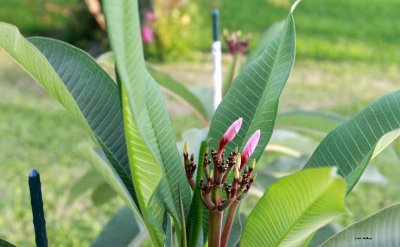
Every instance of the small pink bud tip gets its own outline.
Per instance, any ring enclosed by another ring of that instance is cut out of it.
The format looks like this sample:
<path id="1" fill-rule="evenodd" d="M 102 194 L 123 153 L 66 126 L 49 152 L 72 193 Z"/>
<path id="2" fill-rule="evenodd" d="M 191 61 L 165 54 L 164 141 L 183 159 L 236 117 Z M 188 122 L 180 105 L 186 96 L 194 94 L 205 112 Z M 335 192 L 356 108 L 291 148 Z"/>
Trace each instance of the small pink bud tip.
<path id="1" fill-rule="evenodd" d="M 220 141 L 218 151 L 218 160 L 221 160 L 222 155 L 224 147 L 235 138 L 236 134 L 240 131 L 242 125 L 243 119 L 244 118 L 239 118 L 239 119 L 232 123 L 231 125 L 223 135 Z"/>
<path id="2" fill-rule="evenodd" d="M 241 162 L 240 171 L 249 159 L 255 150 L 259 141 L 261 133 L 260 130 L 257 130 L 249 139 L 244 148 L 242 153 L 241 158 L 242 164 Z"/>

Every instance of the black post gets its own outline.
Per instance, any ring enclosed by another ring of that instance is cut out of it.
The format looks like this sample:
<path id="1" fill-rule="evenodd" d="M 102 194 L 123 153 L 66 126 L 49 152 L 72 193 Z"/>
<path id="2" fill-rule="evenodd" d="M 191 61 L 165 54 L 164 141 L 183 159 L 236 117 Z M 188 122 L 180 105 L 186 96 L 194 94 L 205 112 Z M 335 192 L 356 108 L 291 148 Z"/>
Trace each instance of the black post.
<path id="1" fill-rule="evenodd" d="M 44 214 L 42 196 L 41 189 L 40 176 L 37 170 L 34 169 L 30 172 L 29 177 L 29 184 L 31 200 L 32 211 L 33 217 L 33 221 L 35 233 L 35 239 L 37 247 L 48 247 L 48 244 L 46 230 L 45 216 Z"/>

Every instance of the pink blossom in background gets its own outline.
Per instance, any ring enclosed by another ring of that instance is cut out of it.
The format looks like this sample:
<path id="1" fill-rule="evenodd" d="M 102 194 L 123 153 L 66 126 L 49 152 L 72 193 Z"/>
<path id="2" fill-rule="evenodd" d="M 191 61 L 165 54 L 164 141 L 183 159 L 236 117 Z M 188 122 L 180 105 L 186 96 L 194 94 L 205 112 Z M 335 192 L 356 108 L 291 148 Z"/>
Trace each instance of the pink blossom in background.
<path id="1" fill-rule="evenodd" d="M 154 38 L 154 31 L 152 27 L 148 26 L 142 26 L 141 30 L 141 34 L 143 43 L 147 44 L 153 42 Z"/>
<path id="2" fill-rule="evenodd" d="M 145 14 L 145 21 L 150 22 L 154 21 L 155 19 L 155 14 L 151 11 L 147 11 Z"/>

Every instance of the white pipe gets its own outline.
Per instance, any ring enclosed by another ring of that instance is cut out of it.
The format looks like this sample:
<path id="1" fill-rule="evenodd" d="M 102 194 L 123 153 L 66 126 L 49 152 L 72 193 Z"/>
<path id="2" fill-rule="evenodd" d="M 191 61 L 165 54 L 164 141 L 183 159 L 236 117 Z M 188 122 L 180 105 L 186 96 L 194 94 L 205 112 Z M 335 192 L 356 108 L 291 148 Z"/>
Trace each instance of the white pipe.
<path id="1" fill-rule="evenodd" d="M 212 45 L 213 66 L 213 106 L 214 110 L 216 110 L 222 99 L 222 61 L 221 42 L 219 41 L 214 41 Z"/>

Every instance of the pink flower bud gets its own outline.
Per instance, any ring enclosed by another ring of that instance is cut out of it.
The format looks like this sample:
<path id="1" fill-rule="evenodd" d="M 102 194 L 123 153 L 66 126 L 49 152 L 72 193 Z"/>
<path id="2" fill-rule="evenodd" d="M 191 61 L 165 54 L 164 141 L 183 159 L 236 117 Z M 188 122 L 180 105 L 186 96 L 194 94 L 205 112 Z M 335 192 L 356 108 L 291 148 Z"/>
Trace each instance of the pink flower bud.
<path id="1" fill-rule="evenodd" d="M 142 39 L 143 43 L 147 44 L 150 43 L 154 40 L 154 32 L 152 28 L 148 26 L 143 26 L 141 30 Z"/>
<path id="2" fill-rule="evenodd" d="M 245 164 L 249 159 L 253 153 L 256 148 L 260 138 L 261 132 L 260 134 L 260 130 L 257 130 L 249 139 L 244 148 L 241 157 L 241 163 L 240 170 L 242 169 Z"/>
<path id="3" fill-rule="evenodd" d="M 243 118 L 240 118 L 239 119 L 232 123 L 231 125 L 223 135 L 220 141 L 218 151 L 218 160 L 221 160 L 224 147 L 235 138 L 236 135 L 239 131 L 242 125 Z"/>

